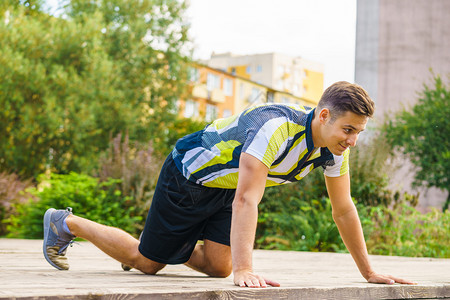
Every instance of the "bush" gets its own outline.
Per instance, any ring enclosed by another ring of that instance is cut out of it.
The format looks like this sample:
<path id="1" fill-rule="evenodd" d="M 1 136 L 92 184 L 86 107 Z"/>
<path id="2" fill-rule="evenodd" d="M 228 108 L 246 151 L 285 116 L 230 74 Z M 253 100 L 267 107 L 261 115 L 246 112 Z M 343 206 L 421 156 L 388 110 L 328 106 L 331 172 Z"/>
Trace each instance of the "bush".
<path id="1" fill-rule="evenodd" d="M 381 205 L 388 206 L 393 199 L 394 193 L 388 188 L 389 182 L 389 174 L 392 170 L 392 165 L 390 165 L 388 160 L 389 156 L 389 147 L 383 137 L 374 132 L 370 132 L 366 140 L 359 143 L 357 147 L 351 149 L 349 165 L 350 163 L 351 188 L 352 196 L 362 205 L 371 207 Z"/>
<path id="2" fill-rule="evenodd" d="M 33 186 L 32 181 L 28 180 L 23 181 L 15 174 L 7 174 L 5 171 L 0 174 L 0 236 L 6 235 L 6 221 L 11 215 L 15 213 L 14 209 L 14 205 L 25 202 L 31 199 L 36 200 L 30 193 L 26 192 L 27 189 Z"/>
<path id="3" fill-rule="evenodd" d="M 259 215 L 256 239 L 256 248 L 288 250 L 315 251 L 343 251 L 345 247 L 341 239 L 337 228 L 332 218 L 330 201 L 326 196 L 326 190 L 323 175 L 321 170 L 315 170 L 302 181 L 298 183 L 276 187 L 267 188 L 259 207 Z"/>
<path id="4" fill-rule="evenodd" d="M 382 129 L 383 132 L 393 148 L 398 151 L 392 154 L 402 153 L 409 159 L 413 166 L 414 176 L 413 186 L 435 187 L 447 192 L 447 199 L 443 209 L 447 209 L 450 204 L 450 120 L 449 116 L 450 112 L 450 77 L 443 81 L 440 76 L 435 75 L 431 86 L 424 85 L 423 90 L 418 94 L 419 98 L 414 106 L 410 109 L 400 111 L 393 117 L 386 118 L 386 123 Z"/>
<path id="5" fill-rule="evenodd" d="M 413 207 L 407 204 L 406 201 L 402 201 L 391 208 L 380 206 L 368 209 L 368 214 L 363 226 L 367 236 L 367 245 L 369 253 L 374 254 L 419 257 L 431 257 L 450 258 L 450 211 L 442 212 L 434 208 L 430 212 L 423 214 L 418 211 Z"/>
<path id="6" fill-rule="evenodd" d="M 184 15 L 187 6 L 185 1 L 161 1 L 143 0 L 130 2 L 105 0 L 87 1 L 60 1 L 59 17 L 49 15 L 39 8 L 48 7 L 43 0 L 9 0 L 0 2 L 0 169 L 14 171 L 21 176 L 34 177 L 50 168 L 54 173 L 90 172 L 100 153 L 106 149 L 110 134 L 128 130 L 133 140 L 165 139 L 166 133 L 162 130 L 172 123 L 175 116 L 171 111 L 177 99 L 186 97 L 188 80 L 189 44 L 187 37 L 188 24 Z"/>
<path id="7" fill-rule="evenodd" d="M 134 207 L 129 206 L 130 197 L 123 196 L 119 188 L 120 180 L 111 179 L 107 181 L 99 183 L 98 179 L 85 175 L 73 173 L 65 175 L 51 174 L 49 177 L 45 175 L 39 176 L 39 186 L 29 191 L 41 200 L 34 202 L 30 202 L 15 205 L 16 213 L 9 218 L 8 237 L 21 238 L 42 238 L 43 234 L 42 222 L 44 213 L 47 209 L 52 207 L 60 209 L 70 206 L 77 215 L 107 225 L 118 227 L 136 235 L 139 235 L 136 229 L 137 224 L 141 224 L 143 220 L 141 216 L 136 215 Z"/>
<path id="8" fill-rule="evenodd" d="M 266 189 L 265 193 L 259 207 L 259 216 L 256 239 L 256 247 L 268 249 L 302 250 L 309 251 L 344 251 L 345 247 L 341 239 L 337 228 L 332 217 L 331 204 L 327 192 L 322 167 L 313 171 L 300 182 Z M 372 207 L 386 207 L 395 202 L 404 201 L 406 197 L 413 203 L 418 200 L 416 196 L 402 195 L 389 189 L 388 184 L 388 171 L 393 167 L 388 164 L 389 151 L 386 144 L 382 137 L 373 133 L 368 141 L 351 150 L 350 162 L 351 190 L 363 224 L 372 224 L 372 220 L 368 210 Z"/>
<path id="9" fill-rule="evenodd" d="M 164 132 L 164 136 L 161 138 L 154 138 L 154 144 L 155 152 L 162 156 L 167 156 L 171 152 L 175 145 L 178 140 L 186 135 L 190 134 L 205 128 L 207 123 L 203 121 L 200 121 L 187 118 L 175 118 L 169 123 L 160 124 L 160 128 L 161 132 Z"/>
<path id="10" fill-rule="evenodd" d="M 122 135 L 120 134 L 111 140 L 109 148 L 100 159 L 99 164 L 98 176 L 102 182 L 107 181 L 111 178 L 121 180 L 119 185 L 122 195 L 129 197 L 127 203 L 128 207 L 134 207 L 136 214 L 145 218 L 150 207 L 154 191 L 159 174 L 162 159 L 155 154 L 151 143 L 144 145 L 134 143 L 130 146 L 128 134 L 125 135 L 122 142 Z"/>

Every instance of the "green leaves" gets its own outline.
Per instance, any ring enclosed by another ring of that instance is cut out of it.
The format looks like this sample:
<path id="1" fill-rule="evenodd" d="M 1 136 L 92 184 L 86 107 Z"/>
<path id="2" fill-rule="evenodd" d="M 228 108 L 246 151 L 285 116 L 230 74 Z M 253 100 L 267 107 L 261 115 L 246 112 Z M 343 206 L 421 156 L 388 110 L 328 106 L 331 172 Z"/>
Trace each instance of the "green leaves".
<path id="1" fill-rule="evenodd" d="M 68 206 L 72 207 L 75 213 L 79 216 L 107 225 L 118 227 L 136 235 L 139 235 L 138 228 L 143 221 L 143 217 L 137 214 L 134 207 L 126 205 L 130 201 L 129 197 L 122 195 L 119 187 L 120 180 L 109 179 L 106 181 L 99 183 L 98 179 L 85 175 L 71 172 L 65 175 L 52 174 L 39 176 L 39 186 L 30 190 L 30 192 L 40 199 L 29 203 L 20 203 L 15 205 L 16 213 L 7 220 L 8 226 L 9 236 L 17 238 L 42 238 L 42 221 L 43 215 L 48 208 L 52 207 L 58 209 L 63 209 Z"/>
<path id="2" fill-rule="evenodd" d="M 381 207 L 382 206 L 370 208 L 365 212 L 363 226 L 368 236 L 367 241 L 367 246 L 371 254 L 408 256 L 417 257 L 431 257 L 450 258 L 450 253 L 448 245 L 450 245 L 450 213 L 449 211 L 442 212 L 435 208 L 427 213 L 421 213 L 404 202 L 399 202 L 393 208 Z"/>
<path id="3" fill-rule="evenodd" d="M 257 247 L 268 249 L 294 250 L 307 251 L 344 251 L 345 247 L 341 239 L 337 228 L 332 218 L 330 201 L 326 196 L 326 190 L 322 170 L 315 170 L 300 182 L 266 189 L 264 196 L 259 206 L 259 216 L 256 239 Z"/>
<path id="4" fill-rule="evenodd" d="M 418 186 L 436 187 L 445 190 L 450 191 L 450 120 L 450 92 L 447 84 L 445 84 L 439 76 L 435 76 L 432 88 L 424 84 L 424 89 L 420 94 L 417 104 L 410 110 L 399 111 L 393 119 L 387 121 L 383 129 L 388 142 L 392 144 L 396 149 L 408 157 L 416 168 L 414 184 Z"/>
<path id="5" fill-rule="evenodd" d="M 26 178 L 34 177 L 48 169 L 60 173 L 75 171 L 89 172 L 96 167 L 92 162 L 98 160 L 98 154 L 107 148 L 110 137 L 122 132 L 128 132 L 132 140 L 145 141 L 152 140 L 167 140 L 167 129 L 176 117 L 171 111 L 173 104 L 185 92 L 186 66 L 189 60 L 186 51 L 182 53 L 187 44 L 186 30 L 187 26 L 183 20 L 184 4 L 177 1 L 157 1 L 145 0 L 137 2 L 113 0 L 105 0 L 92 2 L 73 0 L 60 10 L 63 17 L 59 18 L 44 13 L 37 1 L 10 1 L 0 5 L 0 127 L 0 169 L 16 173 Z M 160 40 L 169 46 L 163 50 L 152 47 L 152 40 Z M 156 152 L 167 152 L 166 145 L 161 149 Z"/>
<path id="6" fill-rule="evenodd" d="M 312 172 L 300 182 L 266 189 L 264 196 L 259 206 L 259 217 L 256 240 L 256 246 L 260 248 L 309 251 L 345 251 L 345 247 L 341 239 L 337 228 L 332 218 L 332 210 L 325 186 L 324 177 L 321 169 Z M 382 136 L 373 134 L 368 143 L 359 145 L 351 151 L 350 160 L 351 190 L 358 210 L 367 240 L 372 239 L 373 232 L 375 241 L 382 238 L 398 226 L 387 215 L 383 221 L 385 226 L 381 232 L 376 231 L 379 225 L 376 212 L 381 212 L 379 216 L 384 216 L 383 213 L 390 204 L 409 203 L 414 206 L 418 197 L 406 194 L 402 195 L 389 189 L 387 174 L 390 168 L 386 143 Z M 419 216 L 417 212 L 410 222 L 414 222 Z M 387 243 L 386 247 L 392 245 Z"/>

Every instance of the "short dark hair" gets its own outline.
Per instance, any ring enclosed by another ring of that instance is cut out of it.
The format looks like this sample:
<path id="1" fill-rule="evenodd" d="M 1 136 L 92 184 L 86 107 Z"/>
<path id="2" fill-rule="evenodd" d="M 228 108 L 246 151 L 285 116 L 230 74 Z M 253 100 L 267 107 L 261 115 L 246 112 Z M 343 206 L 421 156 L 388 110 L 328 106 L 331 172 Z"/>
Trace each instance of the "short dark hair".
<path id="1" fill-rule="evenodd" d="M 344 114 L 348 111 L 352 112 L 358 115 L 364 115 L 362 116 L 372 117 L 376 106 L 366 91 L 361 86 L 344 81 L 339 81 L 328 87 L 324 92 L 317 106 L 317 112 L 324 108 L 328 108 L 330 112 L 332 120 L 335 120 Z"/>

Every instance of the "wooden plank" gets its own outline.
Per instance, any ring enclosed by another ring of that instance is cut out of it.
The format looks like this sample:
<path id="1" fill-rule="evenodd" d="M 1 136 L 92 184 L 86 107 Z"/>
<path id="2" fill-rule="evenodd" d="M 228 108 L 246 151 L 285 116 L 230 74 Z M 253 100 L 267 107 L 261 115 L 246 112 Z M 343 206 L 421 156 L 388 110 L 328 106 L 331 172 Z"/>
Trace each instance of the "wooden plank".
<path id="1" fill-rule="evenodd" d="M 15 299 L 20 300 L 43 299 L 87 299 L 110 300 L 123 300 L 132 299 L 136 300 L 153 299 L 169 300 L 210 299 L 221 300 L 234 299 L 239 300 L 258 299 L 262 300 L 283 299 L 342 299 L 340 300 L 360 299 L 449 299 L 450 289 L 448 286 L 434 287 L 435 288 L 413 286 L 415 287 L 376 287 L 363 289 L 359 288 L 334 288 L 330 289 L 304 288 L 298 288 L 286 289 L 280 288 L 258 289 L 247 289 L 194 292 L 178 292 L 139 294 L 89 294 L 85 295 L 28 297 L 20 297 Z"/>
<path id="2" fill-rule="evenodd" d="M 88 242 L 83 242 L 68 250 L 68 256 L 71 266 L 70 271 L 59 271 L 51 267 L 44 259 L 42 253 L 42 240 L 32 240 L 0 239 L 0 299 L 182 299 L 371 299 L 437 299 L 450 298 L 450 259 L 410 258 L 400 257 L 370 256 L 376 271 L 404 277 L 417 282 L 415 286 L 397 285 L 377 285 L 367 283 L 360 275 L 349 254 L 296 252 L 284 251 L 254 251 L 254 265 L 257 272 L 281 283 L 283 287 L 260 289 L 234 287 L 231 276 L 223 279 L 207 277 L 184 266 L 169 266 L 154 276 L 145 275 L 135 270 L 125 272 L 121 270 L 120 264 L 108 257 Z"/>

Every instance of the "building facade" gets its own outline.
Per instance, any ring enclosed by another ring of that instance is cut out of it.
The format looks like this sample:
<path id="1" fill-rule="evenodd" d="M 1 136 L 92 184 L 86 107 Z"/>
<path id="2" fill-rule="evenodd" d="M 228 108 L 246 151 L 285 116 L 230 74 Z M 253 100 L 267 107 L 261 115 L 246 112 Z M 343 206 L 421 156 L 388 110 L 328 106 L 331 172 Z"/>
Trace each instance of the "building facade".
<path id="1" fill-rule="evenodd" d="M 299 97 L 285 91 L 280 91 L 263 84 L 251 80 L 247 77 L 243 77 L 218 69 L 213 68 L 202 64 L 193 64 L 190 71 L 189 97 L 179 100 L 177 105 L 179 117 L 190 118 L 210 122 L 218 118 L 225 118 L 238 113 L 255 104 L 268 103 L 294 103 L 313 107 L 318 103 L 301 97 Z"/>
<path id="2" fill-rule="evenodd" d="M 309 101 L 317 103 L 323 92 L 323 81 L 324 77 L 323 72 L 324 68 L 322 64 L 306 60 L 300 57 L 293 57 L 277 53 L 272 53 L 248 55 L 235 55 L 231 53 L 213 54 L 209 60 L 203 62 L 213 68 L 217 68 L 264 85 L 276 90 L 286 92 Z"/>
<path id="3" fill-rule="evenodd" d="M 196 64 L 191 67 L 190 74 L 190 98 L 179 100 L 178 105 L 178 112 L 181 117 L 197 119 L 198 120 L 204 120 L 208 122 L 212 121 L 218 118 L 222 118 L 230 116 L 235 113 L 235 78 L 230 74 L 202 65 Z"/>

